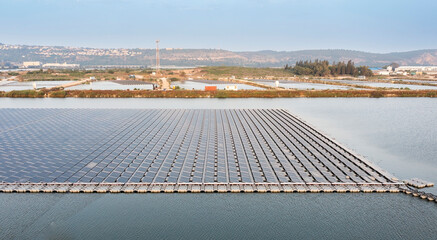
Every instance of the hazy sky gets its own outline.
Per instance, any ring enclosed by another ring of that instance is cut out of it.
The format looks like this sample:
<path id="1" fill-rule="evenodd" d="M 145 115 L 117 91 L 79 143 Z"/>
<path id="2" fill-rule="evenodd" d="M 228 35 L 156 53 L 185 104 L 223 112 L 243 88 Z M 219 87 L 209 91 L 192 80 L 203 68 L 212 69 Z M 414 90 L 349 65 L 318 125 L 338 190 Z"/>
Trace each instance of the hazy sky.
<path id="1" fill-rule="evenodd" d="M 437 48 L 437 0 L 251 0 L 216 0 L 185 0 L 181 1 L 159 0 L 0 0 L 0 42 L 10 44 L 52 45 L 96 47 L 154 48 L 155 39 L 161 39 L 161 47 L 198 48 L 218 48 L 238 51 L 255 50 L 350 49 L 377 52 L 387 52 Z"/>

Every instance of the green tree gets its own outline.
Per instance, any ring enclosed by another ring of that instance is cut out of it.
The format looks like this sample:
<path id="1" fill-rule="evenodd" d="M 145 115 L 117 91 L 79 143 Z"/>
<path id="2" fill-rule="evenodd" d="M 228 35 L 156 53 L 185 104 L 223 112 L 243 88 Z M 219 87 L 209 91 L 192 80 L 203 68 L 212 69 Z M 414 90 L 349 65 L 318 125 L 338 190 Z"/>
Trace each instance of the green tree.
<path id="1" fill-rule="evenodd" d="M 355 67 L 354 63 L 351 59 L 346 63 L 342 62 L 334 63 L 331 66 L 328 61 L 317 59 L 313 61 L 303 61 L 301 60 L 296 62 L 294 67 L 288 65 L 285 65 L 284 69 L 290 71 L 295 74 L 298 75 L 326 76 L 333 75 L 333 76 L 344 75 L 349 75 L 356 76 L 361 74 L 361 71 L 368 75 L 372 73 L 367 67 L 360 69 Z"/>

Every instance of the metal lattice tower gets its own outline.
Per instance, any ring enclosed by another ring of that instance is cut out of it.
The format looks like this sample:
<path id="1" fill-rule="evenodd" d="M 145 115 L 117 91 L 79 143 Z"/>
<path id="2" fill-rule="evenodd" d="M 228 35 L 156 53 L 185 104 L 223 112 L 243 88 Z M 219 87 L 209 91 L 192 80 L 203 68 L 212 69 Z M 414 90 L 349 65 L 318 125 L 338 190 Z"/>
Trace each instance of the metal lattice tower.
<path id="1" fill-rule="evenodd" d="M 160 68 L 159 50 L 159 40 L 156 40 L 156 74 L 159 74 Z"/>

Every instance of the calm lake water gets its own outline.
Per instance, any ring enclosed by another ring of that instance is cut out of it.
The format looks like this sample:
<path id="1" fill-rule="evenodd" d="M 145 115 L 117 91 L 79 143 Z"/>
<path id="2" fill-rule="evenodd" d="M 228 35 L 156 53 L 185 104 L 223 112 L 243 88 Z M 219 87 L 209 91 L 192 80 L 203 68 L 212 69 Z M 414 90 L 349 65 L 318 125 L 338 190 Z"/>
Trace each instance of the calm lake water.
<path id="1" fill-rule="evenodd" d="M 412 90 L 437 90 L 437 85 L 435 86 L 420 85 L 404 84 L 390 83 L 378 82 L 362 81 L 342 80 L 323 79 L 323 81 L 332 82 L 336 82 L 349 84 L 366 86 L 380 88 L 396 88 L 394 89 L 408 88 Z"/>
<path id="2" fill-rule="evenodd" d="M 327 90 L 331 89 L 338 90 L 345 90 L 354 89 L 354 88 L 346 86 L 334 85 L 324 84 L 312 83 L 300 82 L 285 80 L 279 80 L 279 87 L 282 87 L 286 89 L 294 89 L 305 90 L 309 89 L 320 90 Z M 271 86 L 276 86 L 275 84 L 275 80 L 252 80 L 255 82 Z"/>
<path id="3" fill-rule="evenodd" d="M 78 85 L 71 87 L 65 88 L 68 90 L 132 90 L 137 89 L 152 90 L 153 88 L 152 84 L 124 85 L 110 81 L 95 81 L 97 82 L 92 82 L 88 84 L 84 84 Z M 36 84 L 36 88 L 47 88 L 54 87 L 73 82 L 75 81 L 30 81 L 26 82 L 8 81 L 0 81 L 0 91 L 5 91 L 7 92 L 15 90 L 30 90 L 34 89 L 33 84 Z"/>
<path id="4" fill-rule="evenodd" d="M 403 82 L 407 81 L 408 82 L 413 82 L 426 83 L 433 84 L 437 86 L 437 79 L 433 80 L 425 80 L 409 79 L 391 79 L 394 81 Z"/>
<path id="5" fill-rule="evenodd" d="M 263 88 L 253 86 L 244 84 L 238 84 L 230 82 L 223 82 L 217 81 L 217 83 L 213 83 L 196 81 L 192 81 L 186 80 L 188 81 L 172 81 L 171 84 L 173 86 L 178 86 L 182 89 L 193 90 L 204 90 L 206 85 L 207 86 L 215 86 L 220 90 L 225 90 L 227 85 L 228 86 L 236 86 L 240 90 L 262 90 Z"/>
<path id="6" fill-rule="evenodd" d="M 54 87 L 65 84 L 70 83 L 75 81 L 29 81 L 25 82 L 11 81 L 1 81 L 0 84 L 0 91 L 4 91 L 7 92 L 17 90 L 33 90 L 34 88 L 34 83 L 36 86 L 36 88 L 47 88 Z"/>
<path id="7" fill-rule="evenodd" d="M 71 87 L 65 88 L 68 90 L 132 90 L 137 89 L 148 90 L 152 90 L 154 85 L 150 84 L 140 84 L 124 85 L 110 81 L 97 81 L 95 82 L 91 82 L 88 84 L 84 84 L 78 85 Z"/>
<path id="8" fill-rule="evenodd" d="M 190 239 L 254 239 L 276 238 L 315 239 L 435 239 L 437 235 L 437 204 L 402 194 L 283 194 L 0 194 L 0 228 L 1 238 L 34 239 L 79 239 L 150 238 L 167 239 L 171 238 Z M 365 98 L 291 99 L 14 99 L 2 98 L 0 102 L 0 108 L 212 108 L 284 108 L 401 179 L 417 177 L 437 183 L 437 99 L 423 98 L 391 98 L 371 99 Z M 437 193 L 435 188 L 426 191 Z"/>

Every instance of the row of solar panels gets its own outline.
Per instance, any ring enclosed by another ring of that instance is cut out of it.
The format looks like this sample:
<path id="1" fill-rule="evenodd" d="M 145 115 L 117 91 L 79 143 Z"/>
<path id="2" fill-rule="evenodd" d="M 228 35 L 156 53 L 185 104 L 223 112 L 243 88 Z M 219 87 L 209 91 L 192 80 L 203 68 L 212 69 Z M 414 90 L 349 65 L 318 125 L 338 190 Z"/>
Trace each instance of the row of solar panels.
<path id="1" fill-rule="evenodd" d="M 0 181 L 20 181 L 29 177 L 32 181 L 81 182 L 259 182 L 386 182 L 387 178 L 367 164 L 287 112 L 280 110 L 124 110 L 76 110 L 57 109 L 49 111 L 24 109 L 23 113 L 28 119 L 33 117 L 44 120 L 34 122 L 31 126 L 20 126 L 0 134 L 0 141 L 5 142 L 5 148 L 0 150 Z M 41 164 L 41 170 L 16 164 L 21 161 Z M 1 109 L 0 116 L 19 116 L 20 111 L 14 110 L 10 113 Z M 26 145 L 29 139 L 39 140 Z M 50 150 L 60 155 L 54 157 Z M 47 175 L 47 169 L 51 169 L 52 173 Z"/>

